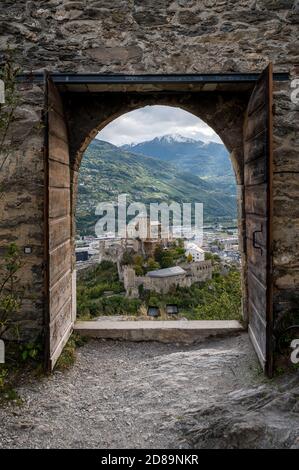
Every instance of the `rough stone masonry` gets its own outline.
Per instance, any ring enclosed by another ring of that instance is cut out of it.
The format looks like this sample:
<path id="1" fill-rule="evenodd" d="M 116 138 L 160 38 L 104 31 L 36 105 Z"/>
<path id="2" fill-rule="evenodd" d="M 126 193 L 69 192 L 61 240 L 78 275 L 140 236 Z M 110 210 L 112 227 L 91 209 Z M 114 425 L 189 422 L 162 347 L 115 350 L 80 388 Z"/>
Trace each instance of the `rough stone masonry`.
<path id="1" fill-rule="evenodd" d="M 296 301 L 299 285 L 299 177 L 298 106 L 290 100 L 291 82 L 299 73 L 298 36 L 299 2 L 291 0 L 116 0 L 67 1 L 63 0 L 15 1 L 3 0 L 0 6 L 0 50 L 3 55 L 8 47 L 14 50 L 14 57 L 23 72 L 51 71 L 80 73 L 84 72 L 141 74 L 153 73 L 259 72 L 272 60 L 275 72 L 290 71 L 290 82 L 275 83 L 274 98 L 274 250 L 273 254 L 274 274 L 274 314 L 277 322 Z M 37 337 L 44 329 L 44 161 L 44 130 L 42 119 L 44 104 L 44 91 L 42 86 L 27 84 L 20 87 L 22 98 L 10 135 L 14 151 L 1 176 L 6 195 L 1 200 L 0 243 L 2 247 L 13 240 L 21 246 L 32 246 L 32 253 L 24 257 L 23 279 L 29 290 L 20 319 L 21 332 L 25 336 Z M 219 126 L 223 116 L 215 114 Z"/>

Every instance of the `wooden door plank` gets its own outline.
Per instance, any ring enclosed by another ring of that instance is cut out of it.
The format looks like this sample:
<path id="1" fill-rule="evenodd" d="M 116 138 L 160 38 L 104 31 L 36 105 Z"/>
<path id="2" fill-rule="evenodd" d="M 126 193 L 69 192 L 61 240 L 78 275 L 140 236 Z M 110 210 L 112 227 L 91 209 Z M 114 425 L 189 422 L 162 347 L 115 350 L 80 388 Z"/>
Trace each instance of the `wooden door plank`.
<path id="1" fill-rule="evenodd" d="M 72 256 L 71 205 L 70 170 L 69 161 L 68 135 L 61 97 L 52 80 L 48 76 L 47 85 L 47 142 L 46 169 L 47 179 L 46 211 L 47 223 L 47 289 L 47 351 L 46 364 L 48 371 L 52 371 L 72 331 L 74 322 L 73 315 L 73 292 Z"/>
<path id="2" fill-rule="evenodd" d="M 244 127 L 244 175 L 245 197 L 246 238 L 247 272 L 248 304 L 249 332 L 251 339 L 261 364 L 267 374 L 271 376 L 273 372 L 272 315 L 272 208 L 272 108 L 272 65 L 270 64 L 260 77 L 256 85 L 249 102 Z"/>

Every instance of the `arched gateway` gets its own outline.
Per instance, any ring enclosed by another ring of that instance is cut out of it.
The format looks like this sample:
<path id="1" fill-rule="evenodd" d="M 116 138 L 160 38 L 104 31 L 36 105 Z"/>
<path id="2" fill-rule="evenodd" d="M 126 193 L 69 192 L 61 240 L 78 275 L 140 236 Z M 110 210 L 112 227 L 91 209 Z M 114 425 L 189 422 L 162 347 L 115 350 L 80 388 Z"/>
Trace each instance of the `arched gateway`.
<path id="1" fill-rule="evenodd" d="M 298 259 L 299 243 L 298 176 L 299 170 L 298 147 L 298 104 L 291 97 L 296 78 L 298 5 L 296 1 L 234 2 L 185 0 L 92 2 L 71 2 L 60 0 L 56 2 L 26 2 L 26 8 L 11 1 L 6 2 L 7 14 L 3 20 L 4 34 L 0 49 L 5 50 L 7 44 L 13 44 L 16 59 L 25 74 L 20 77 L 19 89 L 22 99 L 10 130 L 13 153 L 9 155 L 1 183 L 6 196 L 1 199 L 0 248 L 14 241 L 23 249 L 24 265 L 21 278 L 27 289 L 18 323 L 21 337 L 34 339 L 41 337 L 46 346 L 47 369 L 52 369 L 72 329 L 75 316 L 75 276 L 73 255 L 74 225 L 73 213 L 78 171 L 83 152 L 96 133 L 118 115 L 148 104 L 161 104 L 178 106 L 198 116 L 215 129 L 230 152 L 238 185 L 239 231 L 243 262 L 243 311 L 252 341 L 265 371 L 272 375 L 275 333 L 282 321 L 286 327 L 292 324 L 292 313 L 298 306 L 299 276 Z M 43 70 L 55 71 L 44 75 Z"/>
<path id="2" fill-rule="evenodd" d="M 266 371 L 271 375 L 273 360 L 273 282 L 271 254 L 272 250 L 272 205 L 273 201 L 272 184 L 272 67 L 270 66 L 259 76 L 191 76 L 137 77 L 89 76 L 72 82 L 71 78 L 47 75 L 46 82 L 48 107 L 46 123 L 47 146 L 46 151 L 46 210 L 47 278 L 46 282 L 47 336 L 49 367 L 53 366 L 71 332 L 75 318 L 75 272 L 73 259 L 74 243 L 74 211 L 79 167 L 83 152 L 96 133 L 118 115 L 148 104 L 163 104 L 179 106 L 195 114 L 214 128 L 230 150 L 239 190 L 239 220 L 244 272 L 244 318 L 248 323 L 249 333 L 261 363 Z M 284 79 L 279 74 L 276 79 Z"/>

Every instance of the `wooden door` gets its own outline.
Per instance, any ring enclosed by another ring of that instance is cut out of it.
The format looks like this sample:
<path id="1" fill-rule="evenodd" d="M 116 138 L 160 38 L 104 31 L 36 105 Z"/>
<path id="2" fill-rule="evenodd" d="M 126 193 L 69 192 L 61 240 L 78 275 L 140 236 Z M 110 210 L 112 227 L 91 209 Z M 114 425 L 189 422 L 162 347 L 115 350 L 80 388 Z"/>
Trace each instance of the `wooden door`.
<path id="1" fill-rule="evenodd" d="M 261 364 L 267 375 L 271 377 L 273 370 L 272 307 L 272 171 L 272 63 L 262 73 L 256 84 L 249 101 L 244 126 L 244 173 L 245 195 L 246 235 L 247 277 L 248 294 L 247 303 L 249 327 L 249 334 Z"/>
<path id="2" fill-rule="evenodd" d="M 69 155 L 68 134 L 61 97 L 55 85 L 48 75 L 46 80 L 47 102 L 47 127 L 46 131 L 47 139 L 45 162 L 46 191 L 45 198 L 46 239 L 45 241 L 47 273 L 46 286 L 47 295 L 46 302 L 46 369 L 52 371 L 72 331 L 75 316 L 73 294 L 74 273 L 72 267 L 72 244 L 71 211 L 70 168 Z"/>

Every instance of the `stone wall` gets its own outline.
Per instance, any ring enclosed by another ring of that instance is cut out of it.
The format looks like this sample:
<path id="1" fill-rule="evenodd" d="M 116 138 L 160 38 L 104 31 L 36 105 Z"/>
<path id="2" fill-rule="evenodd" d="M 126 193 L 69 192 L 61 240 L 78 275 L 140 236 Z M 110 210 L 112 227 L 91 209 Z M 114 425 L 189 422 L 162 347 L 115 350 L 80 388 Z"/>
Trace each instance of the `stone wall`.
<path id="1" fill-rule="evenodd" d="M 274 62 L 276 70 L 288 70 L 291 65 L 298 61 L 297 30 L 299 11 L 298 1 L 290 0 L 113 0 L 83 0 L 79 1 L 59 0 L 16 1 L 2 0 L 1 5 L 1 17 L 2 25 L 0 46 L 2 50 L 8 45 L 16 49 L 18 60 L 23 69 L 29 71 L 46 69 L 55 71 L 135 73 L 210 72 L 229 71 L 237 72 L 260 71 L 270 61 Z"/>
<path id="2" fill-rule="evenodd" d="M 298 136 L 299 106 L 290 101 L 290 89 L 288 84 L 277 86 L 276 83 L 275 89 L 274 112 L 274 164 L 273 187 L 273 238 L 274 242 L 273 253 L 274 299 L 274 326 L 279 329 L 283 319 L 287 320 L 284 325 L 288 325 L 288 311 L 296 309 L 298 313 L 299 297 L 299 157 L 299 141 Z M 297 316 L 297 324 L 299 319 Z"/>
<path id="3" fill-rule="evenodd" d="M 25 294 L 22 311 L 16 318 L 19 324 L 19 332 L 22 337 L 34 338 L 43 332 L 44 312 L 44 175 L 44 156 L 43 152 L 44 140 L 44 129 L 42 125 L 42 114 L 44 106 L 44 93 L 42 88 L 34 85 L 26 85 L 19 88 L 20 96 L 19 107 L 17 111 L 8 136 L 11 146 L 11 150 L 3 168 L 0 172 L 0 185 L 1 189 L 0 206 L 0 256 L 4 255 L 6 246 L 10 243 L 16 243 L 20 248 L 22 260 L 22 267 L 18 274 L 20 281 L 20 287 L 25 287 Z M 24 247 L 30 247 L 31 253 L 25 254 Z"/>
<path id="4" fill-rule="evenodd" d="M 3 54 L 8 46 L 14 49 L 15 58 L 22 71 L 96 72 L 101 73 L 196 73 L 223 72 L 259 72 L 272 60 L 275 71 L 290 71 L 292 79 L 296 76 L 295 63 L 299 64 L 298 40 L 299 2 L 292 0 L 114 0 L 70 1 L 62 0 L 18 1 L 2 0 L 0 7 L 1 30 L 0 50 Z M 43 129 L 41 123 L 41 110 L 43 106 L 43 93 L 41 88 L 29 84 L 23 91 L 23 103 L 18 112 L 18 118 L 11 132 L 17 148 L 5 170 L 5 198 L 1 202 L 1 246 L 14 239 L 22 246 L 31 245 L 34 253 L 25 257 L 24 278 L 31 288 L 23 318 L 29 332 L 40 333 L 43 320 L 43 196 Z M 274 244 L 275 314 L 278 319 L 286 309 L 290 307 L 299 288 L 298 250 L 299 246 L 298 177 L 299 170 L 298 147 L 298 107 L 290 101 L 290 83 L 275 83 L 274 110 Z M 111 109 L 104 120 L 85 121 L 86 126 L 77 140 L 75 135 L 71 135 L 74 164 L 79 163 L 82 152 L 98 129 L 118 114 L 128 109 L 128 102 L 123 108 Z M 205 119 L 225 138 L 227 124 L 222 128 L 223 115 L 219 112 Z M 74 166 L 74 183 L 76 180 L 78 167 Z M 232 148 L 225 142 L 230 150 L 240 147 L 235 142 Z M 238 203 L 242 206 L 242 186 Z"/>
<path id="5" fill-rule="evenodd" d="M 152 277 L 147 275 L 143 276 L 136 276 L 135 269 L 129 266 L 124 266 L 123 275 L 124 286 L 129 297 L 139 297 L 138 287 L 142 285 L 144 289 L 159 293 L 166 294 L 172 288 L 177 286 L 184 287 L 190 287 L 193 283 L 202 282 L 212 278 L 212 274 L 213 268 L 210 260 L 206 261 L 189 263 L 181 266 L 187 272 L 184 274 L 180 274 L 175 276 L 161 277 Z"/>
<path id="6" fill-rule="evenodd" d="M 189 263 L 185 263 L 180 265 L 182 268 L 186 270 L 189 276 L 194 278 L 198 280 L 192 282 L 196 282 L 208 279 L 210 278 L 213 270 L 211 260 L 207 260 L 205 261 L 193 262 Z"/>

